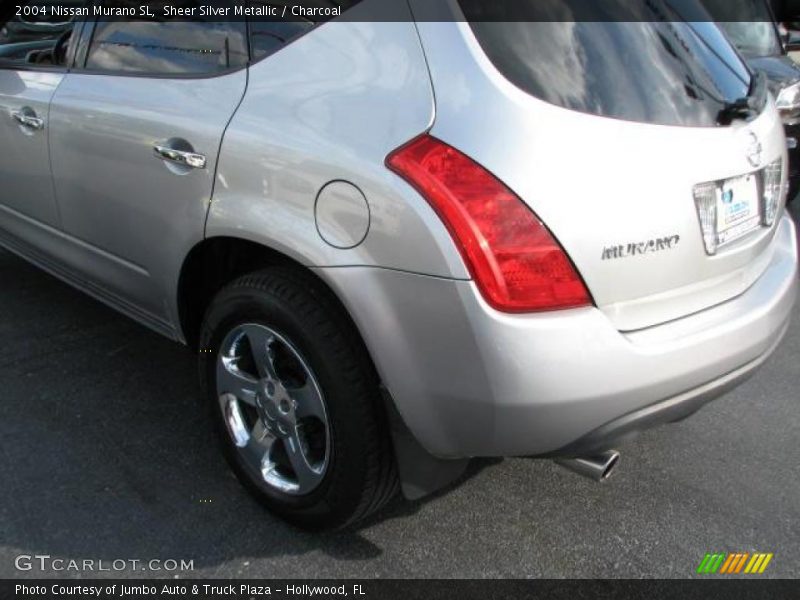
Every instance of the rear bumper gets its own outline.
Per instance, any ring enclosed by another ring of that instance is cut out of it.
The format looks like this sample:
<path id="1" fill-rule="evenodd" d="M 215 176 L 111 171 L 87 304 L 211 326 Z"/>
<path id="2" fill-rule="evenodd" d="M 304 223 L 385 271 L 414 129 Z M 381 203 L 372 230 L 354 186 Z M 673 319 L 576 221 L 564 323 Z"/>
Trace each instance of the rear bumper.
<path id="1" fill-rule="evenodd" d="M 687 317 L 636 332 L 620 333 L 599 309 L 589 308 L 534 315 L 507 315 L 493 310 L 484 302 L 472 282 L 441 279 L 381 269 L 362 268 L 320 269 L 320 274 L 335 289 L 357 323 L 384 382 L 407 426 L 426 450 L 437 457 L 564 455 L 599 449 L 645 427 L 683 417 L 742 380 L 766 359 L 786 330 L 797 294 L 797 245 L 794 224 L 784 216 L 768 249 L 772 258 L 763 274 L 746 292 L 729 301 Z"/>
<path id="2" fill-rule="evenodd" d="M 594 455 L 608 449 L 645 430 L 661 424 L 682 420 L 692 415 L 706 404 L 733 389 L 751 377 L 766 361 L 779 344 L 788 327 L 788 322 L 769 350 L 751 362 L 713 381 L 673 397 L 634 411 L 613 420 L 596 429 L 564 447 L 540 457 L 577 457 Z"/>

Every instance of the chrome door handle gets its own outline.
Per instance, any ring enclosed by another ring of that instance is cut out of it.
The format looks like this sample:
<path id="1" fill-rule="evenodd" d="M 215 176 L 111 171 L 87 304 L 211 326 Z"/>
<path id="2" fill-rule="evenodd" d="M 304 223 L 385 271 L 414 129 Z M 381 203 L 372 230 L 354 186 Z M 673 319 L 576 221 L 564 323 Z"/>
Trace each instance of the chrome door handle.
<path id="1" fill-rule="evenodd" d="M 35 130 L 42 130 L 44 127 L 44 120 L 28 113 L 20 111 L 11 112 L 13 118 L 22 126 Z"/>
<path id="2" fill-rule="evenodd" d="M 158 158 L 197 169 L 206 169 L 207 159 L 205 155 L 192 152 L 177 150 L 167 146 L 155 145 L 154 150 L 155 154 Z"/>

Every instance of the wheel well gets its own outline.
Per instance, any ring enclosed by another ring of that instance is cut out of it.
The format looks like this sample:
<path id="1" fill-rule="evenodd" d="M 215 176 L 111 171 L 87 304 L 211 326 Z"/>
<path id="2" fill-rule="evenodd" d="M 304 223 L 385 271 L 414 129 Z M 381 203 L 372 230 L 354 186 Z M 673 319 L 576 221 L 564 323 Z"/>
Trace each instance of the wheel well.
<path id="1" fill-rule="evenodd" d="M 230 282 L 246 274 L 273 266 L 291 266 L 307 272 L 324 287 L 349 321 L 367 356 L 372 359 L 358 328 L 342 302 L 329 286 L 311 270 L 280 252 L 256 243 L 236 238 L 219 237 L 205 240 L 193 248 L 184 261 L 179 280 L 178 293 L 178 304 L 180 323 L 185 339 L 191 348 L 197 349 L 204 315 L 215 295 Z M 442 461 L 431 456 L 419 444 L 395 408 L 395 402 L 384 387 L 384 403 L 380 408 L 391 424 L 390 431 L 404 494 L 411 500 L 430 494 L 456 480 L 464 470 L 468 461 Z"/>
<path id="2" fill-rule="evenodd" d="M 308 269 L 287 256 L 263 245 L 237 238 L 220 237 L 205 240 L 193 248 L 185 260 L 181 272 L 178 289 L 178 306 L 181 329 L 188 345 L 193 348 L 197 347 L 204 314 L 213 298 L 225 285 L 241 276 L 270 266 L 289 265 L 308 271 Z"/>

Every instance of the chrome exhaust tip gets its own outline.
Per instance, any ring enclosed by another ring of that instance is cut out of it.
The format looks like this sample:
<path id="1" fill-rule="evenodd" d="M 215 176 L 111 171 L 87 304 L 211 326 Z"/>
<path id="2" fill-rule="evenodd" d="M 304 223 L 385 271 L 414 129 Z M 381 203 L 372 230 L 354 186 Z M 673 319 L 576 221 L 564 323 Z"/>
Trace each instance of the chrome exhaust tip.
<path id="1" fill-rule="evenodd" d="M 598 482 L 605 480 L 610 476 L 618 462 L 621 454 L 615 450 L 609 450 L 596 455 L 576 458 L 572 458 L 554 459 L 557 464 L 578 474 Z"/>

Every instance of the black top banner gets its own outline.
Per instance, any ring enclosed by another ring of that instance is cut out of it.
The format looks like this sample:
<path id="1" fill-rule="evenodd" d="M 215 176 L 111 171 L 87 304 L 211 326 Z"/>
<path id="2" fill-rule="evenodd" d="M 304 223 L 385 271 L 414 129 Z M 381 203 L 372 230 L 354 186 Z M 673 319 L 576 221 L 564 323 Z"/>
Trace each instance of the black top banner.
<path id="1" fill-rule="evenodd" d="M 0 23 L 17 20 L 43 26 L 77 20 L 95 20 L 99 19 L 159 21 L 176 20 L 231 21 L 295 21 L 316 23 L 336 19 L 362 22 L 423 21 L 554 22 L 720 21 L 743 22 L 800 21 L 800 0 L 428 0 L 3 0 L 0 9 Z"/>

